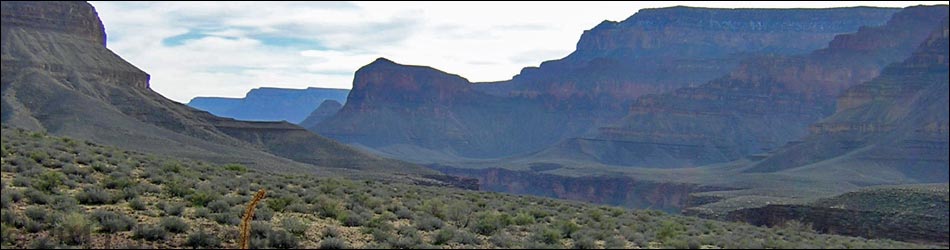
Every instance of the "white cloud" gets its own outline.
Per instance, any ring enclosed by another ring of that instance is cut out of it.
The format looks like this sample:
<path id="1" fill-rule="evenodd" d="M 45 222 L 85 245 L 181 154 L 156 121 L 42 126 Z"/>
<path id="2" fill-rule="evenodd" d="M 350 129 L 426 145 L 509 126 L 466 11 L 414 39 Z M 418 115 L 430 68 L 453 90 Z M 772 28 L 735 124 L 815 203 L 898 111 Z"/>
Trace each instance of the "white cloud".
<path id="1" fill-rule="evenodd" d="M 641 8 L 663 7 L 677 5 L 708 7 L 752 7 L 767 8 L 852 6 L 865 5 L 901 7 L 920 4 L 911 2 L 721 2 L 450 2 L 110 2 L 92 2 L 104 22 L 108 36 L 108 47 L 124 58 L 152 75 L 151 88 L 174 100 L 184 103 L 196 96 L 217 96 L 240 97 L 252 88 L 263 86 L 301 88 L 308 86 L 350 88 L 354 71 L 378 57 L 385 57 L 404 64 L 424 65 L 461 75 L 473 81 L 491 81 L 508 79 L 525 67 L 565 56 L 572 51 L 581 33 L 604 20 L 624 20 Z"/>

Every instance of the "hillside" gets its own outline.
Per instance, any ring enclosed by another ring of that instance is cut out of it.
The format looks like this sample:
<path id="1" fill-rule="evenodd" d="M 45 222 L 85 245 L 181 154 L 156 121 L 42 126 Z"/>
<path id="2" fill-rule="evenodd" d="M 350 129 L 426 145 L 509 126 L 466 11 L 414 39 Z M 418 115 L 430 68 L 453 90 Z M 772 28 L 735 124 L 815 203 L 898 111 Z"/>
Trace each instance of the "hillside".
<path id="1" fill-rule="evenodd" d="M 266 190 L 266 196 L 258 207 L 251 225 L 251 248 L 603 248 L 653 248 L 664 247 L 687 248 L 805 248 L 816 247 L 839 248 L 919 248 L 932 246 L 816 234 L 800 227 L 768 228 L 669 215 L 655 211 L 631 210 L 550 199 L 372 181 L 355 181 L 304 174 L 289 175 L 265 173 L 234 164 L 223 165 L 137 153 L 84 141 L 5 127 L 2 136 L 2 184 L 0 223 L 3 248 L 119 247 L 126 248 L 236 248 L 240 219 L 246 203 L 258 189 Z"/>
<path id="2" fill-rule="evenodd" d="M 374 156 L 312 133 L 300 127 L 284 122 L 247 122 L 214 116 L 167 99 L 149 88 L 149 76 L 105 47 L 105 32 L 94 8 L 86 2 L 5 2 L 3 6 L 2 65 L 2 123 L 7 126 L 47 132 L 57 135 L 75 137 L 132 150 L 223 163 L 242 163 L 255 168 L 281 171 L 314 172 L 352 176 L 364 175 L 379 178 L 414 178 L 437 173 L 415 165 Z M 353 171 L 362 169 L 374 171 Z"/>

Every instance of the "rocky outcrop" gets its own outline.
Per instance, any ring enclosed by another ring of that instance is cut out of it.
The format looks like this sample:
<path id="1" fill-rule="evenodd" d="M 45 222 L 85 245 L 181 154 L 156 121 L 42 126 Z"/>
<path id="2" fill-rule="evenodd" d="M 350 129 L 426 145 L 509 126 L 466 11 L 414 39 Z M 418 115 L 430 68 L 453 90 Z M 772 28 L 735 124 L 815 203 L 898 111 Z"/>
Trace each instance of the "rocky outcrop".
<path id="1" fill-rule="evenodd" d="M 795 221 L 812 226 L 817 232 L 838 234 L 868 238 L 883 238 L 906 241 L 945 245 L 950 243 L 950 224 L 947 217 L 948 201 L 948 192 L 946 183 L 941 185 L 903 186 L 893 186 L 867 189 L 820 200 L 814 203 L 799 205 L 769 205 L 764 207 L 743 209 L 731 212 L 726 216 L 727 220 L 741 221 L 760 226 L 780 226 L 791 221 Z"/>
<path id="2" fill-rule="evenodd" d="M 148 88 L 148 75 L 105 48 L 101 22 L 90 4 L 82 2 L 21 2 L 3 1 L 2 35 L 2 123 L 6 126 L 44 131 L 60 136 L 68 136 L 131 150 L 204 160 L 219 163 L 240 163 L 264 170 L 299 171 L 343 174 L 353 176 L 413 176 L 430 175 L 436 172 L 412 164 L 377 157 L 319 136 L 289 123 L 253 123 L 218 117 L 169 100 Z"/>
<path id="3" fill-rule="evenodd" d="M 74 80 L 79 75 L 71 74 L 71 69 L 77 69 L 94 74 L 104 83 L 116 85 L 120 84 L 143 89 L 148 88 L 148 75 L 134 66 L 126 62 L 105 48 L 106 40 L 104 29 L 94 9 L 89 4 L 82 2 L 18 2 L 8 1 L 2 3 L 3 39 L 4 47 L 2 61 L 5 70 L 4 74 L 28 70 L 35 70 L 44 72 L 60 81 Z M 61 46 L 42 46 L 55 41 Z M 43 53 L 28 53 L 42 50 Z M 20 46 L 14 50 L 11 46 Z"/>
<path id="4" fill-rule="evenodd" d="M 794 205 L 770 205 L 760 208 L 744 209 L 733 212 L 727 216 L 727 220 L 746 222 L 753 225 L 773 227 L 783 225 L 790 221 L 796 221 L 811 225 L 818 232 L 844 235 L 875 239 L 880 238 L 935 244 L 947 244 L 948 234 L 946 219 L 942 225 L 939 218 L 919 215 L 905 215 L 864 211 Z"/>
<path id="5" fill-rule="evenodd" d="M 704 186 L 687 183 L 665 183 L 649 181 L 643 181 L 628 177 L 593 176 L 571 177 L 545 173 L 539 169 L 532 171 L 516 171 L 499 168 L 477 169 L 470 169 L 439 165 L 429 165 L 429 167 L 449 175 L 461 176 L 477 179 L 480 190 L 498 192 L 541 196 L 634 208 L 654 209 L 677 213 L 692 204 L 690 193 L 704 192 L 727 189 L 718 187 Z"/>
<path id="6" fill-rule="evenodd" d="M 207 111 L 218 116 L 250 121 L 284 121 L 299 124 L 321 104 L 325 101 L 332 100 L 341 103 L 345 103 L 349 90 L 343 89 L 316 88 L 312 87 L 304 89 L 288 89 L 263 87 L 253 89 L 243 98 L 199 97 L 193 98 L 187 105 L 191 107 Z"/>
<path id="7" fill-rule="evenodd" d="M 924 40 L 946 14 L 947 6 L 909 7 L 894 15 L 893 19 L 882 26 L 862 28 L 856 33 L 837 36 L 827 47 L 802 56 L 767 56 L 748 59 L 727 75 L 703 85 L 678 89 L 667 94 L 642 96 L 632 105 L 628 115 L 616 124 L 600 128 L 595 136 L 573 139 L 543 153 L 542 157 L 568 155 L 609 164 L 648 167 L 688 167 L 735 160 L 750 155 L 768 152 L 808 134 L 808 125 L 835 111 L 835 97 L 846 88 L 874 78 L 890 62 L 898 61 L 910 54 L 920 41 Z"/>
<path id="8" fill-rule="evenodd" d="M 106 43 L 106 35 L 103 25 L 98 19 L 98 15 L 94 8 L 89 8 L 87 3 L 71 1 L 60 1 L 47 3 L 27 2 L 6 2 L 2 4 L 2 20 L 6 29 L 18 29 L 33 30 L 71 36 L 76 39 L 95 43 L 105 47 Z"/>
<path id="9" fill-rule="evenodd" d="M 308 128 L 312 128 L 317 126 L 317 124 L 339 112 L 343 105 L 339 102 L 335 100 L 326 100 L 305 119 L 298 124 L 302 127 Z"/>
<path id="10" fill-rule="evenodd" d="M 950 147 L 948 140 L 948 112 L 948 69 L 948 39 L 947 12 L 944 8 L 942 25 L 934 28 L 930 36 L 919 45 L 916 51 L 903 62 L 893 64 L 884 69 L 879 77 L 851 88 L 844 92 L 838 100 L 840 106 L 835 114 L 811 126 L 811 134 L 801 143 L 784 147 L 751 168 L 747 172 L 769 172 L 790 170 L 806 166 L 810 167 L 795 171 L 804 174 L 822 170 L 847 171 L 860 171 L 865 176 L 870 172 L 891 176 L 886 180 L 892 183 L 921 182 L 946 182 L 950 165 L 947 152 Z M 877 183 L 883 180 L 871 179 Z"/>

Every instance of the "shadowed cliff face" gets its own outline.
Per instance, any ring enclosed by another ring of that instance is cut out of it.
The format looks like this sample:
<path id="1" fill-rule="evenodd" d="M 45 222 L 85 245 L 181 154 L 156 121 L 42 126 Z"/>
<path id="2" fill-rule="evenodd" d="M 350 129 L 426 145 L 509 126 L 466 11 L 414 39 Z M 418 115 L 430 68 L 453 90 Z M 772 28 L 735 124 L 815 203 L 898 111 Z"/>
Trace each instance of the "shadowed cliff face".
<path id="1" fill-rule="evenodd" d="M 392 173 L 431 174 L 435 172 L 415 165 L 376 157 L 314 134 L 289 123 L 252 123 L 217 117 L 167 99 L 148 88 L 148 75 L 105 48 L 103 27 L 93 7 L 85 2 L 6 2 L 2 4 L 2 123 L 9 126 L 49 132 L 56 135 L 75 137 L 131 150 L 207 160 L 220 163 L 244 163 L 263 169 L 317 172 L 342 171 L 330 169 L 370 169 Z"/>
<path id="2" fill-rule="evenodd" d="M 305 128 L 312 128 L 317 126 L 317 124 L 339 112 L 340 109 L 342 109 L 343 105 L 335 100 L 326 100 L 305 119 L 299 125 Z"/>
<path id="3" fill-rule="evenodd" d="M 941 26 L 935 28 L 927 40 L 920 44 L 915 52 L 903 62 L 893 64 L 884 69 L 879 77 L 848 89 L 837 100 L 838 108 L 835 114 L 810 127 L 811 134 L 802 142 L 784 147 L 753 167 L 748 172 L 763 172 L 786 171 L 805 174 L 830 169 L 837 171 L 888 174 L 892 177 L 885 180 L 868 180 L 880 182 L 946 182 L 950 165 L 948 158 L 948 112 L 948 69 L 948 26 L 945 11 Z"/>
<path id="4" fill-rule="evenodd" d="M 827 48 L 799 56 L 769 56 L 749 58 L 730 73 L 704 85 L 679 89 L 667 94 L 642 96 L 632 105 L 628 115 L 616 124 L 600 128 L 595 136 L 570 140 L 541 155 L 556 157 L 565 155 L 609 164 L 650 167 L 688 167 L 735 160 L 748 155 L 766 152 L 806 135 L 809 124 L 835 112 L 835 97 L 844 89 L 874 78 L 887 63 L 901 60 L 911 53 L 939 23 L 946 14 L 947 6 L 931 7 L 912 7 L 895 14 L 893 19 L 883 26 L 862 28 L 856 33 L 837 36 Z"/>

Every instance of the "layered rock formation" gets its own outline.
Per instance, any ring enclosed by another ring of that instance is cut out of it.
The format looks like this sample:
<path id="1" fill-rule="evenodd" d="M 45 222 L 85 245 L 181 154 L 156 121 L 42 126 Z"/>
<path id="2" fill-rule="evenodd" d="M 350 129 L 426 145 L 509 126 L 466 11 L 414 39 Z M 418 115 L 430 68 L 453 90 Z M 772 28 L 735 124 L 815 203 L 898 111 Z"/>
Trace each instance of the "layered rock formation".
<path id="1" fill-rule="evenodd" d="M 743 59 L 756 54 L 799 54 L 822 48 L 837 34 L 853 32 L 863 26 L 875 26 L 886 22 L 897 9 L 870 8 L 804 9 L 721 9 L 682 7 L 644 9 L 621 22 L 606 21 L 583 33 L 574 52 L 563 59 L 544 62 L 538 67 L 528 67 L 510 81 L 477 86 L 484 91 L 503 96 L 520 96 L 542 99 L 561 110 L 598 108 L 622 111 L 636 98 L 642 95 L 665 92 L 681 87 L 701 84 L 727 73 Z"/>
<path id="2" fill-rule="evenodd" d="M 905 182 L 947 182 L 950 165 L 948 158 L 948 119 L 948 69 L 948 34 L 947 13 L 944 9 L 942 22 L 909 58 L 900 63 L 893 64 L 884 69 L 879 77 L 848 89 L 838 99 L 838 108 L 835 114 L 810 127 L 811 134 L 801 142 L 781 148 L 769 157 L 751 167 L 747 172 L 771 172 L 782 171 L 800 174 L 835 171 L 839 174 L 865 176 L 869 173 L 889 178 L 874 179 L 867 176 L 868 182 L 900 183 Z"/>
<path id="3" fill-rule="evenodd" d="M 132 150 L 199 159 L 222 163 L 245 163 L 261 169 L 297 171 L 326 171 L 342 173 L 362 173 L 358 171 L 333 169 L 360 169 L 391 173 L 430 174 L 434 172 L 415 165 L 373 156 L 311 133 L 300 127 L 284 122 L 244 122 L 215 116 L 166 99 L 149 88 L 147 75 L 106 48 L 101 24 L 92 5 L 82 2 L 4 2 L 2 6 L 2 121 L 4 125 L 48 132 L 55 135 L 75 137 Z"/>
<path id="4" fill-rule="evenodd" d="M 516 99 L 492 96 L 473 90 L 469 81 L 459 76 L 450 74 L 428 67 L 400 65 L 386 59 L 380 58 L 356 71 L 353 88 L 345 106 L 336 114 L 311 129 L 321 134 L 344 142 L 359 144 L 383 151 L 395 149 L 403 159 L 426 161 L 443 157 L 470 157 L 483 158 L 503 156 L 515 152 L 522 152 L 554 142 L 571 122 L 566 120 L 558 120 L 556 115 L 537 111 L 541 110 L 537 104 Z"/>
<path id="5" fill-rule="evenodd" d="M 299 123 L 300 126 L 306 128 L 312 128 L 317 126 L 317 124 L 330 117 L 337 113 L 343 106 L 341 103 L 335 100 L 326 100 L 316 109 L 305 119 Z"/>
<path id="6" fill-rule="evenodd" d="M 316 88 L 312 87 L 304 89 L 288 89 L 263 87 L 253 89 L 243 98 L 199 97 L 193 98 L 187 105 L 191 107 L 207 111 L 218 116 L 250 121 L 286 121 L 295 124 L 299 124 L 322 103 L 327 100 L 332 100 L 345 103 L 349 90 L 343 89 Z"/>
<path id="7" fill-rule="evenodd" d="M 875 8 L 849 8 L 818 10 L 712 9 L 676 7 L 644 10 L 619 23 L 606 22 L 583 34 L 576 51 L 564 59 L 546 62 L 539 68 L 528 68 L 508 82 L 472 84 L 462 78 L 431 70 L 429 74 L 409 67 L 385 69 L 376 61 L 358 72 L 347 104 L 337 115 L 323 123 L 325 127 L 316 129 L 320 134 L 347 142 L 364 145 L 404 159 L 417 159 L 421 155 L 460 156 L 470 158 L 495 158 L 531 153 L 570 137 L 575 137 L 623 116 L 632 100 L 640 95 L 660 92 L 707 81 L 730 71 L 744 58 L 759 54 L 789 54 L 821 48 L 837 34 L 855 31 L 863 25 L 883 24 L 897 9 Z"/>
<path id="8" fill-rule="evenodd" d="M 901 60 L 911 53 L 928 35 L 947 14 L 947 6 L 911 7 L 898 12 L 883 26 L 861 28 L 858 32 L 838 36 L 825 48 L 802 56 L 765 56 L 748 59 L 727 75 L 703 85 L 678 89 L 668 94 L 642 96 L 632 105 L 628 115 L 616 124 L 600 128 L 595 135 L 569 140 L 539 155 L 538 157 L 563 157 L 591 160 L 607 164 L 648 167 L 688 167 L 735 160 L 748 155 L 767 152 L 807 134 L 808 125 L 834 112 L 836 97 L 843 89 L 874 78 L 887 63 Z"/>

